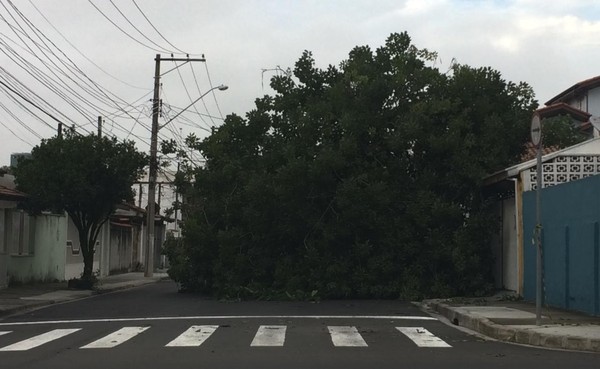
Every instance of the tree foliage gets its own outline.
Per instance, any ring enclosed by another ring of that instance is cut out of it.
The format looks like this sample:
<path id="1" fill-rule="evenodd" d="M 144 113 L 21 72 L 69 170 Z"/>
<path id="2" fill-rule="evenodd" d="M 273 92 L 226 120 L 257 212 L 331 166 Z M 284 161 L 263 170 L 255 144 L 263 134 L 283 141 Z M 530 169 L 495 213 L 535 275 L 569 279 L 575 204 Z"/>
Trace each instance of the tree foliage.
<path id="1" fill-rule="evenodd" d="M 179 187 L 185 196 L 183 240 L 171 242 L 167 250 L 172 266 L 169 274 L 186 288 L 233 297 L 291 298 L 330 297 L 414 298 L 426 295 L 444 296 L 456 293 L 483 293 L 490 288 L 492 261 L 487 240 L 495 229 L 480 190 L 483 176 L 517 160 L 528 137 L 531 114 L 536 105 L 530 86 L 505 81 L 497 70 L 456 65 L 446 74 L 432 66 L 437 54 L 415 47 L 406 33 L 392 34 L 383 46 L 374 51 L 367 46 L 355 47 L 339 67 L 317 68 L 311 53 L 306 51 L 297 62 L 292 75 L 275 76 L 270 83 L 276 94 L 256 99 L 256 108 L 243 117 L 232 115 L 205 140 L 189 142 L 206 157 L 206 166 L 179 175 Z"/>
<path id="2" fill-rule="evenodd" d="M 146 155 L 138 152 L 131 141 L 118 142 L 116 138 L 98 137 L 93 135 L 83 136 L 68 130 L 64 136 L 43 140 L 40 145 L 33 148 L 31 158 L 21 160 L 14 169 L 17 188 L 30 196 L 23 206 L 34 214 L 43 211 L 50 211 L 58 213 L 67 212 L 78 231 L 81 250 L 84 263 L 83 280 L 91 280 L 96 240 L 102 226 L 113 212 L 118 203 L 133 200 L 132 185 L 143 172 L 143 168 L 147 161 Z"/>
<path id="3" fill-rule="evenodd" d="M 584 141 L 589 138 L 580 128 L 580 124 L 575 122 L 569 117 L 565 115 L 548 118 L 544 118 L 542 126 L 542 140 L 544 146 L 554 146 L 562 149 Z"/>

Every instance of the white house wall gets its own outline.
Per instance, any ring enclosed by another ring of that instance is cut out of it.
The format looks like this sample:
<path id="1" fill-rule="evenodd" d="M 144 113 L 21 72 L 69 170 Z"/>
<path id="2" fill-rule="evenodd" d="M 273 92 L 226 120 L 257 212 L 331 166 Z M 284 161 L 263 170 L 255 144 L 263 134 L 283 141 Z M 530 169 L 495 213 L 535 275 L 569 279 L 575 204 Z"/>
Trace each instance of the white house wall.
<path id="1" fill-rule="evenodd" d="M 502 239 L 503 239 L 502 262 L 503 260 L 502 280 L 503 288 L 507 290 L 518 291 L 519 287 L 518 272 L 518 264 L 519 266 L 518 253 L 517 224 L 515 198 L 510 198 L 503 201 L 503 225 L 502 230 L 503 234 Z"/>
<path id="2" fill-rule="evenodd" d="M 66 258 L 65 259 L 65 272 L 64 279 L 67 280 L 81 277 L 84 268 L 83 257 L 81 251 L 78 232 L 71 218 L 68 216 L 67 238 L 64 250 Z M 97 243 L 92 271 L 95 273 L 100 274 L 100 260 L 102 253 L 102 248 L 105 243 L 99 236 Z"/>
<path id="3" fill-rule="evenodd" d="M 109 269 L 109 273 L 114 272 L 125 272 L 130 270 L 132 265 L 132 256 L 133 252 L 132 243 L 132 227 L 110 226 L 110 246 Z"/>
<path id="4" fill-rule="evenodd" d="M 588 91 L 587 104 L 587 109 L 586 111 L 594 116 L 600 116 L 600 88 L 596 88 Z"/>
<path id="5" fill-rule="evenodd" d="M 5 232 L 4 228 L 5 224 L 5 213 L 4 208 L 0 206 L 0 266 L 0 289 L 6 288 L 8 284 L 8 263 L 7 246 L 5 245 L 4 236 Z"/>
<path id="6" fill-rule="evenodd" d="M 25 255 L 9 255 L 8 268 L 8 272 L 11 280 L 22 282 L 39 281 L 49 281 L 62 280 L 65 272 L 65 261 L 64 246 L 66 242 L 67 221 L 65 216 L 59 215 L 41 215 L 35 217 L 35 232 L 33 244 L 33 252 Z"/>
<path id="7" fill-rule="evenodd" d="M 586 150 L 574 150 L 567 155 L 558 156 L 546 161 L 542 164 L 542 187 L 544 188 L 581 179 L 598 174 L 600 173 L 600 155 L 595 155 L 583 154 L 583 152 L 590 152 Z M 535 190 L 537 185 L 537 167 L 535 166 L 523 171 L 525 174 L 525 191 Z"/>

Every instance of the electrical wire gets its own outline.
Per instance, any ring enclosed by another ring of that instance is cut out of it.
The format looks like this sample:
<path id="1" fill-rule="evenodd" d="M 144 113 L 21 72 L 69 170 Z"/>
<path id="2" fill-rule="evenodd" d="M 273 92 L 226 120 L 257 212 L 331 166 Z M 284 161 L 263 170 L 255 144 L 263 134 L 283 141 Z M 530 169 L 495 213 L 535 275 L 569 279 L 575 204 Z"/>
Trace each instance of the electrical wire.
<path id="1" fill-rule="evenodd" d="M 55 85 L 61 85 L 67 93 L 68 92 L 86 104 L 91 105 L 95 110 L 103 111 L 103 109 L 86 99 L 79 93 L 75 91 L 56 74 L 52 69 L 51 65 L 61 74 L 66 77 L 77 86 L 95 98 L 99 98 L 100 96 L 79 84 L 56 64 L 48 55 L 41 46 L 30 37 L 20 25 L 21 33 L 33 43 L 42 53 L 50 63 L 42 60 L 27 44 L 6 18 L 0 15 L 0 18 L 7 23 L 26 47 L 30 54 L 40 61 L 52 74 L 56 79 L 50 77 L 34 66 L 15 52 L 12 53 L 17 57 L 20 58 L 22 62 L 30 65 L 33 69 L 38 71 L 37 75 L 20 63 L 17 62 L 5 52 L 5 54 L 14 61 L 22 68 L 50 90 L 64 99 L 72 106 L 75 107 L 73 100 L 66 97 L 62 91 L 57 91 Z M 43 43 L 45 48 L 69 70 L 71 66 L 66 65 L 50 48 L 40 37 L 41 31 L 36 27 L 9 1 L 11 5 L 17 13 Z M 83 113 L 80 104 L 78 108 L 74 108 L 83 115 L 85 119 L 89 119 L 90 113 Z M 12 19 L 17 22 L 13 15 L 9 13 Z M 53 81 L 51 84 L 47 80 Z M 2 4 L 7 11 L 9 10 Z M 86 82 L 80 78 L 80 81 Z M 65 57 L 70 61 L 69 57 Z M 67 55 L 60 51 L 65 56 Z"/>
<path id="2" fill-rule="evenodd" d="M 216 119 L 217 120 L 225 120 L 222 118 L 214 115 L 210 115 L 205 113 L 200 113 L 192 111 L 191 111 L 188 113 L 206 117 L 212 120 Z M 184 108 L 172 105 L 169 105 L 170 108 L 174 109 L 183 110 Z"/>
<path id="3" fill-rule="evenodd" d="M 135 0 L 132 0 L 135 6 L 150 25 L 164 41 L 165 41 L 176 50 L 183 54 L 190 54 L 183 51 L 175 46 L 162 35 L 162 34 L 154 25 L 149 19 L 139 6 Z"/>
<path id="4" fill-rule="evenodd" d="M 139 44 L 149 49 L 157 52 L 161 52 L 170 53 L 170 51 L 162 48 L 161 49 L 157 49 L 142 42 L 134 37 L 124 30 L 118 25 L 99 8 L 91 1 L 93 0 L 88 0 L 89 3 L 107 20 L 120 31 L 134 41 Z"/>
<path id="5" fill-rule="evenodd" d="M 72 43 L 65 37 L 63 33 L 59 31 L 39 9 L 31 0 L 28 1 L 43 18 L 62 38 L 66 42 L 80 55 L 102 72 L 113 79 L 123 84 L 133 88 L 138 89 L 147 90 L 147 88 L 143 87 L 136 86 L 120 79 L 108 72 L 96 63 L 90 58 L 81 51 Z"/>
<path id="6" fill-rule="evenodd" d="M 201 95 L 202 94 L 196 75 L 195 71 L 192 65 L 190 66 L 191 68 L 192 73 L 199 95 Z M 210 113 L 207 107 L 206 103 L 203 98 L 202 101 L 202 103 L 206 111 L 207 115 L 210 119 L 212 123 L 213 126 L 215 126 L 215 122 Z M 198 113 L 201 118 L 203 116 Z"/>
<path id="7" fill-rule="evenodd" d="M 177 68 L 177 72 L 181 82 L 188 97 L 190 101 L 193 105 L 192 106 L 194 110 L 198 115 L 199 113 L 194 103 L 194 99 L 192 99 L 191 94 L 190 94 L 184 79 L 180 72 L 179 68 Z M 200 114 L 199 116 L 205 125 L 206 124 L 207 124 L 203 117 Z M 199 88 L 198 86 L 198 91 L 200 91 Z M 200 92 L 200 96 L 202 95 Z M 176 61 L 175 64 L 177 65 Z"/>
<path id="8" fill-rule="evenodd" d="M 48 58 L 57 68 L 60 72 L 91 96 L 99 100 L 108 105 L 114 100 L 110 99 L 106 99 L 106 93 L 102 90 L 106 90 L 88 77 L 67 54 L 63 51 L 51 40 L 20 12 L 12 2 L 8 0 L 14 10 L 42 42 L 46 48 L 63 66 L 72 73 L 74 72 L 77 77 L 86 87 L 82 86 L 71 78 L 49 58 Z M 63 57 L 71 63 L 71 65 L 67 65 L 59 56 L 55 54 L 42 38 L 42 37 L 48 41 L 54 48 L 60 52 Z M 24 31 L 25 36 L 35 44 L 40 49 L 40 45 L 36 42 Z M 93 106 L 98 110 L 103 111 L 97 106 Z M 85 100 L 88 104 L 91 102 Z M 80 74 L 84 78 L 79 77 Z"/>
<path id="9" fill-rule="evenodd" d="M 151 43 L 159 48 L 164 49 L 161 45 L 158 44 L 148 37 L 133 24 L 117 6 L 113 1 L 114 0 L 109 0 L 110 2 L 113 6 L 124 19 L 143 37 Z"/>
<path id="10" fill-rule="evenodd" d="M 37 132 L 27 125 L 9 109 L 2 103 L 0 101 L 0 107 L 6 111 L 11 117 L 11 118 L 22 126 L 27 131 L 39 139 L 42 139 L 42 136 Z M 11 129 L 7 127 L 13 134 L 18 137 Z M 7 126 L 3 124 L 5 127 Z"/>
<path id="11" fill-rule="evenodd" d="M 38 120 L 55 131 L 53 127 L 23 103 L 25 101 L 57 122 L 68 121 L 83 131 L 90 133 L 84 126 L 94 125 L 95 121 L 91 119 L 91 109 L 102 112 L 112 124 L 110 128 L 125 132 L 126 138 L 135 137 L 148 145 L 148 140 L 134 133 L 136 126 L 151 131 L 150 126 L 139 119 L 146 113 L 145 105 L 135 105 L 153 91 L 151 90 L 133 103 L 129 103 L 97 83 L 86 74 L 59 47 L 28 19 L 24 15 L 11 1 L 7 0 L 13 10 L 12 13 L 5 4 L 1 3 L 14 24 L 0 13 L 0 18 L 5 22 L 19 40 L 20 44 L 9 37 L 0 37 L 0 50 L 36 81 L 62 100 L 79 114 L 85 117 L 87 123 L 78 125 L 64 113 L 17 79 L 5 71 L 2 91 L 13 101 Z M 72 47 L 89 61 L 91 61 L 66 38 L 30 0 L 37 12 L 41 14 L 47 23 Z M 115 23 L 90 0 L 90 4 L 114 25 L 131 38 L 135 39 Z M 135 5 L 155 31 L 170 45 L 174 47 L 155 27 L 134 0 Z M 33 58 L 25 58 L 6 42 L 11 42 L 26 51 Z M 114 119 L 132 119 L 134 124 L 127 129 Z M 194 107 L 195 113 L 207 124 L 202 117 L 208 117 L 214 122 L 215 117 L 211 116 L 203 100 L 207 114 L 202 114 Z M 172 127 L 168 127 L 168 131 L 178 140 L 179 144 L 184 144 L 180 134 L 175 133 Z M 139 30 L 111 0 L 113 5 L 132 27 Z M 37 41 L 20 25 L 17 17 L 30 29 Z M 28 60 L 35 60 L 44 65 L 48 72 L 42 70 Z M 199 85 L 193 67 L 192 72 L 199 92 Z M 189 98 L 189 92 L 181 74 L 178 70 Z M 108 75 L 118 80 L 94 63 L 93 64 Z M 182 121 L 192 122 L 186 117 L 180 117 Z M 211 131 L 196 124 L 196 126 L 208 132 Z M 159 133 L 160 139 L 169 136 Z M 6 111 L 12 113 L 8 107 L 2 106 Z M 213 90 L 213 99 L 217 100 Z M 27 129 L 29 125 L 21 124 Z M 113 107 L 112 111 L 105 107 Z M 35 130 L 29 132 L 35 135 Z"/>
<path id="12" fill-rule="evenodd" d="M 210 89 L 211 87 L 213 97 L 218 111 L 219 111 L 219 114 L 223 120 L 223 115 L 219 106 L 215 92 L 210 75 L 207 64 L 208 63 L 204 62 L 205 67 L 209 83 Z"/>

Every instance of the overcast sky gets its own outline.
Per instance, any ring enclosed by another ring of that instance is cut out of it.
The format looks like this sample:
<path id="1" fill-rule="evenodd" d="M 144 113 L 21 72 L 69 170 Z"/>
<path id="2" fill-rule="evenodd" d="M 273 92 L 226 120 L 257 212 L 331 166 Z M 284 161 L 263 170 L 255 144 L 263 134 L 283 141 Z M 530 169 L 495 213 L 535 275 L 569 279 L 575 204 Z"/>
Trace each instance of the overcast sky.
<path id="1" fill-rule="evenodd" d="M 374 49 L 382 45 L 390 33 L 407 31 L 416 46 L 439 52 L 437 67 L 446 71 L 452 60 L 475 67 L 490 66 L 500 71 L 507 80 L 529 82 L 541 104 L 578 81 L 600 75 L 600 2 L 595 0 L 507 0 L 485 1 L 455 0 L 307 0 L 287 1 L 231 0 L 167 0 L 0 0 L 0 81 L 19 92 L 20 96 L 0 83 L 0 165 L 8 165 L 11 152 L 29 152 L 41 139 L 54 136 L 57 124 L 53 117 L 69 125 L 76 124 L 79 132 L 94 131 L 98 114 L 105 117 L 104 129 L 107 134 L 136 140 L 139 150 L 148 150 L 150 117 L 155 53 L 169 58 L 171 52 L 184 51 L 197 58 L 204 54 L 207 63 L 188 63 L 162 76 L 163 123 L 210 88 L 222 84 L 229 86 L 229 90 L 211 93 L 160 132 L 164 139 L 193 132 L 202 137 L 211 125 L 219 125 L 222 117 L 233 112 L 242 115 L 252 109 L 255 98 L 272 93 L 267 83 L 277 68 L 291 68 L 304 50 L 312 51 L 318 66 L 338 65 L 355 45 L 369 45 Z M 177 65 L 166 61 L 161 63 L 162 72 L 167 72 Z"/>

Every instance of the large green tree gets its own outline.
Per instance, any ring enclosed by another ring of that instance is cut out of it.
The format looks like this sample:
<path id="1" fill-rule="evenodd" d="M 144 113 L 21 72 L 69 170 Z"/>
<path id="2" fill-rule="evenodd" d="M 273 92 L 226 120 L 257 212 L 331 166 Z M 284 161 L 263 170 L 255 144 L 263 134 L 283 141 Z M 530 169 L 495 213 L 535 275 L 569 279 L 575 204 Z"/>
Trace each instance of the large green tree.
<path id="1" fill-rule="evenodd" d="M 92 135 L 84 136 L 69 130 L 64 136 L 42 140 L 41 144 L 33 148 L 31 158 L 20 161 L 14 171 L 17 188 L 29 195 L 28 200 L 23 204 L 25 208 L 34 213 L 49 211 L 60 213 L 67 211 L 78 231 L 80 245 L 84 263 L 82 280 L 91 281 L 96 241 L 102 226 L 114 211 L 117 204 L 133 199 L 132 185 L 143 173 L 144 166 L 147 162 L 146 155 L 137 151 L 132 141 L 119 142 L 116 138 L 99 137 Z"/>
<path id="2" fill-rule="evenodd" d="M 436 53 L 413 46 L 407 33 L 392 34 L 383 46 L 374 51 L 365 46 L 354 48 L 339 67 L 317 68 L 310 52 L 305 52 L 289 75 L 275 76 L 270 83 L 276 94 L 257 99 L 256 108 L 243 117 L 232 115 L 204 141 L 188 140 L 206 159 L 206 166 L 181 175 L 180 184 L 186 195 L 184 238 L 167 248 L 172 264 L 171 275 L 185 287 L 233 296 L 257 296 L 396 297 L 413 298 L 418 296 L 484 292 L 491 286 L 491 256 L 487 241 L 494 230 L 494 220 L 489 218 L 486 199 L 481 194 L 481 178 L 517 159 L 528 136 L 528 125 L 536 103 L 529 85 L 504 81 L 497 70 L 456 65 L 444 74 L 434 67 Z"/>

